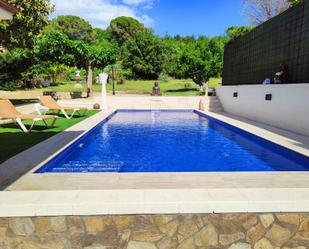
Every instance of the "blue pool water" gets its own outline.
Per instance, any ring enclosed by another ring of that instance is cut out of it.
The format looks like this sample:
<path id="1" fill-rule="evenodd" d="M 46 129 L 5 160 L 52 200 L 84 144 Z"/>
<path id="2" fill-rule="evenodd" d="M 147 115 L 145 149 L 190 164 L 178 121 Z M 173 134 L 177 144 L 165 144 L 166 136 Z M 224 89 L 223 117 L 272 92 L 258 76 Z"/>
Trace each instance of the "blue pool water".
<path id="1" fill-rule="evenodd" d="M 107 119 L 37 171 L 37 173 L 76 172 L 230 172 L 253 171 L 309 171 L 309 158 L 301 155 L 234 127 L 194 111 L 117 111 Z"/>

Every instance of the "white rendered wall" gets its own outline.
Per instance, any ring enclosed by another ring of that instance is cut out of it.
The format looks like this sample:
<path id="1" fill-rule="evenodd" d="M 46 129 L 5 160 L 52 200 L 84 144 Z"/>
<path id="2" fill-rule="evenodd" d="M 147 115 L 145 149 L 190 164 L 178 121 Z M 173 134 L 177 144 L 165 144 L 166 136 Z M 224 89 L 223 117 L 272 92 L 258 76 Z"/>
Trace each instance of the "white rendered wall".
<path id="1" fill-rule="evenodd" d="M 308 136 L 309 136 L 309 84 L 285 84 L 281 85 L 252 85 L 230 86 L 224 86 L 217 88 L 217 94 L 223 106 L 225 112 L 247 118 L 256 121 L 291 131 Z M 265 101 L 265 94 L 272 94 L 272 101 Z M 238 92 L 238 97 L 234 99 L 233 94 L 234 92 Z"/>
<path id="2" fill-rule="evenodd" d="M 12 19 L 13 15 L 12 13 L 7 11 L 4 9 L 0 8 L 0 20 L 7 20 Z"/>

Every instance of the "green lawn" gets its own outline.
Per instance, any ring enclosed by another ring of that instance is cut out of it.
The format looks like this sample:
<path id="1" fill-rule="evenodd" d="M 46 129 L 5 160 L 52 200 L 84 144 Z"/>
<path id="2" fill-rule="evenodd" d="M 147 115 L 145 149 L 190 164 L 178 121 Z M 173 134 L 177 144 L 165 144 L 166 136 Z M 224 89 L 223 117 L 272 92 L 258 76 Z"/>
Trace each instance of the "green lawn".
<path id="1" fill-rule="evenodd" d="M 201 94 L 198 90 L 198 86 L 190 80 L 172 80 L 168 82 L 160 82 L 161 91 L 163 96 L 197 96 Z M 139 80 L 135 81 L 131 80 L 127 80 L 123 85 L 116 84 L 116 91 L 125 92 L 135 94 L 147 94 L 147 95 L 151 94 L 154 83 L 154 81 L 145 81 Z M 42 90 L 47 91 L 72 92 L 77 91 L 81 91 L 86 92 L 86 87 L 84 83 L 82 89 L 76 89 L 74 86 L 75 82 L 65 82 L 55 86 L 42 89 Z M 209 82 L 210 87 L 215 87 L 221 84 L 221 78 L 212 78 Z M 101 86 L 95 83 L 93 88 L 95 92 L 101 92 Z M 108 84 L 107 88 L 109 93 L 112 91 L 112 85 Z"/>
<path id="2" fill-rule="evenodd" d="M 78 123 L 99 112 L 100 111 L 93 110 L 88 112 L 85 116 L 81 117 L 76 116 L 70 120 L 65 119 L 63 116 L 59 115 L 54 128 L 46 128 L 44 124 L 38 122 L 34 130 L 30 133 L 24 133 L 14 124 L 6 124 L 0 126 L 0 152 L 0 163 L 1 163 L 15 155 L 53 136 Z M 25 122 L 28 126 L 31 122 Z"/>

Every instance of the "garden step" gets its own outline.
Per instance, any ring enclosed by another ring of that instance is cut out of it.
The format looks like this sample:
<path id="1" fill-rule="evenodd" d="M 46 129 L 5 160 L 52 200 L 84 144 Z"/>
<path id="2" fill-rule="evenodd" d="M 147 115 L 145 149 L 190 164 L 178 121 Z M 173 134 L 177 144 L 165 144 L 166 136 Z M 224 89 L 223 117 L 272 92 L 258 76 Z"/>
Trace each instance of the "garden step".
<path id="1" fill-rule="evenodd" d="M 200 101 L 199 108 L 199 110 L 203 111 L 216 112 L 222 112 L 223 110 L 222 104 L 221 103 L 217 96 L 210 96 L 212 97 L 208 97 Z"/>

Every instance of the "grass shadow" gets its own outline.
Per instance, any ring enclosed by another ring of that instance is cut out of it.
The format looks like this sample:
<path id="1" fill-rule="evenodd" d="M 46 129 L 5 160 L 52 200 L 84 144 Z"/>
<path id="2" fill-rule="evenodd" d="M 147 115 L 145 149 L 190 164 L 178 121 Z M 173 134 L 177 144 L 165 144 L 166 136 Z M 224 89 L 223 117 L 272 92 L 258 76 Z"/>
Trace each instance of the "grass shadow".
<path id="1" fill-rule="evenodd" d="M 59 115 L 59 117 L 56 121 L 54 127 L 46 127 L 42 121 L 38 122 L 33 128 L 32 133 L 25 133 L 21 130 L 17 124 L 12 123 L 4 124 L 0 125 L 0 163 L 2 163 L 12 157 L 29 148 L 55 135 L 64 131 L 68 128 L 78 123 L 99 112 L 100 111 L 89 111 L 86 115 L 81 117 L 77 116 L 69 120 Z M 31 121 L 24 122 L 25 126 L 29 129 L 31 125 Z M 48 125 L 51 125 L 51 121 L 47 121 Z"/>
<path id="2" fill-rule="evenodd" d="M 37 132 L 25 133 L 20 130 L 21 131 L 7 132 L 0 133 L 0 141 L 3 141 L 0 146 L 1 151 L 0 158 L 0 163 L 2 163 L 12 157 L 19 153 L 20 153 L 41 142 L 61 132 L 59 132 L 54 131 L 53 133 L 52 131 L 48 132 Z"/>
<path id="3" fill-rule="evenodd" d="M 197 92 L 196 88 L 182 88 L 184 89 L 179 89 L 167 90 L 164 92 L 173 93 L 179 93 L 190 92 L 194 91 Z"/>
<path id="4" fill-rule="evenodd" d="M 66 119 L 65 115 L 63 113 L 59 113 L 59 114 L 55 112 L 49 112 L 45 115 L 56 115 L 60 118 L 62 118 Z M 74 114 L 72 118 L 73 119 L 75 119 L 85 117 L 85 115 L 79 116 L 81 115 L 75 114 Z M 70 112 L 69 114 L 68 112 L 68 116 L 71 116 Z"/>
<path id="5" fill-rule="evenodd" d="M 1 152 L 0 157 L 0 191 L 5 189 L 26 173 L 31 170 L 47 158 L 55 153 L 64 146 L 74 139 L 81 135 L 83 131 L 64 131 L 63 134 L 58 134 L 62 131 L 53 131 L 28 133 L 18 132 L 4 132 L 0 133 L 0 140 L 5 142 L 5 146 L 2 142 L 0 145 Z M 42 142 L 43 142 L 43 143 L 36 147 L 31 151 L 22 152 Z M 10 158 L 16 155 L 17 153 L 21 153 L 15 159 L 10 160 Z M 62 136 L 53 140 L 51 139 L 57 135 Z M 49 139 L 50 137 L 51 141 L 44 143 L 45 140 Z"/>
<path id="6" fill-rule="evenodd" d="M 39 124 L 35 124 L 32 129 L 35 131 L 43 131 L 48 130 L 52 128 L 54 127 L 49 126 L 47 127 L 44 123 L 44 125 Z M 3 124 L 0 126 L 1 128 L 12 129 L 20 129 L 18 130 L 22 131 L 19 126 L 18 124 L 10 123 L 8 124 Z M 32 127 L 31 126 L 30 124 L 25 124 L 25 126 L 28 130 Z M 0 135 L 0 141 L 1 139 L 2 132 Z"/>

